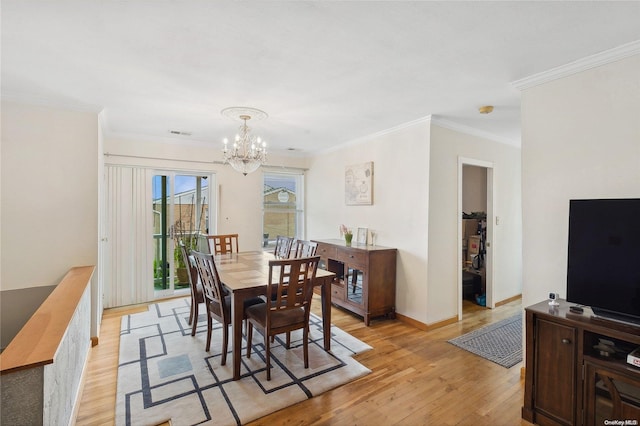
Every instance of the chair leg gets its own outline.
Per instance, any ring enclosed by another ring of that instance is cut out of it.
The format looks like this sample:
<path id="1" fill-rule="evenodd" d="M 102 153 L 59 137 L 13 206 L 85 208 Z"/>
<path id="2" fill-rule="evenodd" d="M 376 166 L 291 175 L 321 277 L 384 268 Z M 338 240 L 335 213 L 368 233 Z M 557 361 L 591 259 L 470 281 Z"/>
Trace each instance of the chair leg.
<path id="1" fill-rule="evenodd" d="M 269 381 L 271 380 L 270 369 L 270 340 L 268 335 L 267 330 L 264 330 L 265 350 L 266 367 L 267 371 L 267 380 Z"/>
<path id="2" fill-rule="evenodd" d="M 309 328 L 307 325 L 303 330 L 303 349 L 304 363 L 304 367 L 307 368 L 309 367 L 308 346 L 308 340 Z"/>
<path id="3" fill-rule="evenodd" d="M 206 347 L 206 351 L 209 352 L 210 351 L 210 347 L 212 330 L 212 319 L 209 313 L 207 313 L 207 334 Z"/>
<path id="4" fill-rule="evenodd" d="M 290 333 L 288 330 L 286 333 L 286 349 L 289 349 L 290 347 Z"/>
<path id="5" fill-rule="evenodd" d="M 191 298 L 190 313 L 188 323 L 188 325 L 192 325 L 194 317 L 194 306 L 196 303 L 193 297 Z"/>
<path id="6" fill-rule="evenodd" d="M 250 358 L 251 352 L 253 330 L 253 326 L 251 322 L 249 320 L 247 330 L 247 358 Z"/>
<path id="7" fill-rule="evenodd" d="M 197 302 L 193 303 L 192 304 L 192 308 L 193 317 L 191 320 L 190 324 L 192 324 L 192 327 L 191 336 L 195 336 L 196 333 L 197 323 L 199 312 L 199 307 L 197 303 Z M 195 308 L 194 306 L 195 303 Z"/>
<path id="8" fill-rule="evenodd" d="M 227 352 L 228 344 L 229 326 L 224 324 L 223 325 L 223 339 L 222 348 L 221 361 L 221 365 L 225 365 L 226 364 Z"/>

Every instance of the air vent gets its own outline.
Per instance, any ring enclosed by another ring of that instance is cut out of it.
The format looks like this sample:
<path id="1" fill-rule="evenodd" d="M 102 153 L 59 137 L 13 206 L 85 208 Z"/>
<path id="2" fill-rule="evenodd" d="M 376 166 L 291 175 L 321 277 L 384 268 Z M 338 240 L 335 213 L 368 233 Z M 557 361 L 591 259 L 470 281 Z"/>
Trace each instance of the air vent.
<path id="1" fill-rule="evenodd" d="M 169 130 L 169 133 L 175 135 L 190 136 L 193 134 L 190 132 L 181 131 L 175 130 Z"/>

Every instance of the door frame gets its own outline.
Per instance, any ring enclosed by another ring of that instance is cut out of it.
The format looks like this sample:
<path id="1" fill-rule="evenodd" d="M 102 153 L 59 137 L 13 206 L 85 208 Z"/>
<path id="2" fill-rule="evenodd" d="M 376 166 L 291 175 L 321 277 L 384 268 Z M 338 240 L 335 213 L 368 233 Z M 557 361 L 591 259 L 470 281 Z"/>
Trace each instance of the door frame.
<path id="1" fill-rule="evenodd" d="M 495 215 L 495 194 L 494 163 L 488 161 L 465 157 L 458 157 L 458 206 L 457 210 L 458 226 L 457 256 L 458 310 L 458 320 L 462 320 L 463 306 L 462 299 L 463 301 L 462 281 L 463 277 L 462 268 L 462 219 L 463 209 L 462 205 L 463 195 L 463 170 L 464 166 L 475 166 L 485 168 L 487 172 L 487 228 L 485 264 L 486 284 L 486 307 L 491 308 L 495 308 L 493 293 L 494 292 L 493 279 L 493 271 L 494 267 L 493 262 L 494 257 L 493 250 Z"/>

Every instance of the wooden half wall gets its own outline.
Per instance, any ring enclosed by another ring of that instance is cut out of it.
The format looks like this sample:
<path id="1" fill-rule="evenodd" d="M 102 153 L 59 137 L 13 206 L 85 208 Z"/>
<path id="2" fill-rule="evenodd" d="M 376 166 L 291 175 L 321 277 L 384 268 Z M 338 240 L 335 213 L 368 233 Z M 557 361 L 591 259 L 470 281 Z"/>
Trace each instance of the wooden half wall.
<path id="1" fill-rule="evenodd" d="M 71 269 L 0 355 L 0 379 L 1 403 L 0 424 L 59 425 L 66 425 L 71 423 L 78 396 L 81 381 L 91 344 L 90 334 L 91 320 L 91 279 L 96 266 L 80 266 Z"/>

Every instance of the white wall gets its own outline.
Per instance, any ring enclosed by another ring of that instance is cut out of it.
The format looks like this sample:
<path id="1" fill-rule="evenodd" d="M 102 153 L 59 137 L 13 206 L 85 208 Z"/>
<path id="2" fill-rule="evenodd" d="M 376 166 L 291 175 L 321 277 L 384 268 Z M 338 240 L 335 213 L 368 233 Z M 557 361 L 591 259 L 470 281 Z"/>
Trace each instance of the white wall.
<path id="1" fill-rule="evenodd" d="M 311 161 L 307 179 L 307 212 L 308 238 L 315 239 L 340 238 L 339 229 L 340 223 L 352 227 L 364 226 L 377 232 L 377 245 L 398 248 L 397 262 L 396 311 L 426 324 L 426 278 L 428 225 L 429 121 L 425 120 L 403 128 L 370 137 L 353 144 L 315 156 Z M 344 190 L 345 166 L 362 163 L 373 161 L 373 206 L 346 206 Z"/>
<path id="2" fill-rule="evenodd" d="M 219 198 L 217 218 L 213 227 L 217 233 L 239 233 L 239 249 L 243 251 L 262 249 L 262 218 L 263 173 L 261 169 L 246 176 L 233 170 L 231 166 L 213 163 L 222 160 L 222 145 L 214 141 L 210 144 L 188 141 L 163 141 L 135 140 L 115 138 L 106 138 L 105 143 L 105 162 L 109 164 L 118 164 L 133 165 L 158 169 L 214 173 Z M 270 155 L 266 164 L 281 167 L 305 168 L 307 160 L 301 158 Z"/>
<path id="3" fill-rule="evenodd" d="M 342 223 L 354 227 L 365 226 L 378 232 L 377 244 L 398 248 L 398 259 L 396 309 L 398 313 L 428 325 L 457 316 L 458 299 L 457 228 L 457 195 L 458 155 L 494 162 L 497 182 L 496 207 L 503 220 L 496 232 L 496 263 L 495 272 L 496 300 L 502 300 L 521 293 L 521 270 L 520 149 L 499 143 L 481 139 L 432 125 L 429 119 L 425 121 L 363 139 L 357 143 L 319 155 L 311 160 L 308 176 L 308 226 L 310 238 L 339 238 L 338 226 Z M 374 161 L 374 204 L 370 206 L 346 206 L 344 199 L 344 166 L 366 161 Z"/>
<path id="4" fill-rule="evenodd" d="M 522 92 L 523 224 L 523 270 L 524 276 L 523 305 L 527 306 L 545 299 L 550 291 L 558 292 L 564 298 L 566 294 L 566 273 L 569 200 L 575 198 L 591 198 L 640 197 L 640 54 L 528 89 Z"/>
<path id="5" fill-rule="evenodd" d="M 1 112 L 2 129 L 1 198 L 1 280 L 2 290 L 57 285 L 71 267 L 97 264 L 98 207 L 97 181 L 98 177 L 98 125 L 96 112 L 82 112 L 27 105 L 3 100 Z"/>
<path id="6" fill-rule="evenodd" d="M 427 319 L 429 324 L 458 316 L 458 274 L 459 270 L 458 257 L 458 158 L 463 157 L 493 163 L 495 191 L 494 195 L 495 215 L 500 217 L 500 225 L 494 227 L 494 239 L 492 243 L 494 265 L 493 272 L 493 301 L 497 302 L 520 294 L 522 282 L 521 267 L 522 220 L 520 204 L 520 148 L 480 138 L 434 125 L 431 128 L 431 160 L 429 181 L 429 237 L 428 290 Z"/>

